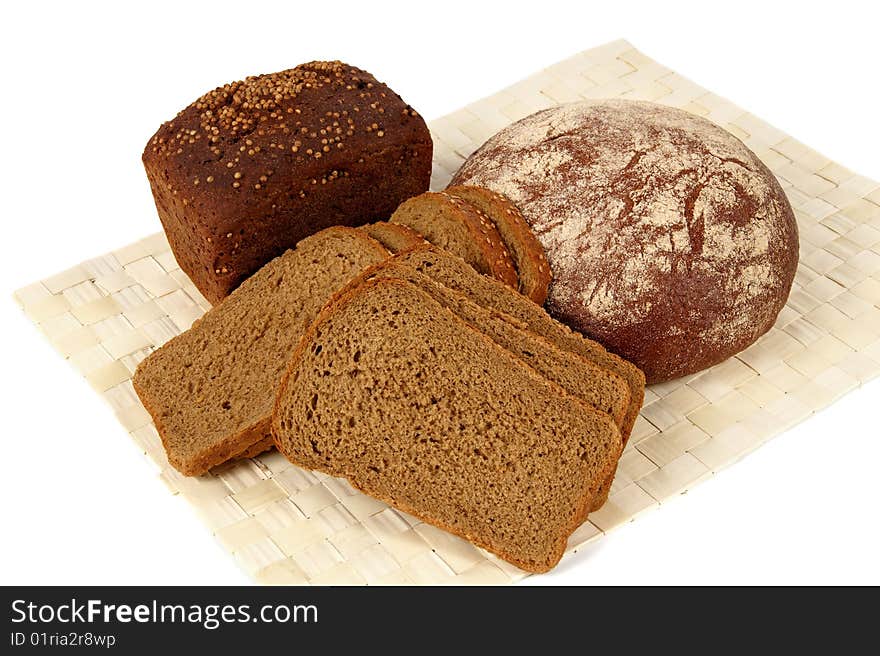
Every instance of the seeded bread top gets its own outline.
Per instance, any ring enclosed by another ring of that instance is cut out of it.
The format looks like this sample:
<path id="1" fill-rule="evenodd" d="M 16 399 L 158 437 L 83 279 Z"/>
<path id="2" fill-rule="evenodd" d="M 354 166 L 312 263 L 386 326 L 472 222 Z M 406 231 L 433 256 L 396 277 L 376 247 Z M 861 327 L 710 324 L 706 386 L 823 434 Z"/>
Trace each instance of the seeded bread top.
<path id="1" fill-rule="evenodd" d="M 429 140 L 423 119 L 392 90 L 361 69 L 336 61 L 316 61 L 275 73 L 254 76 L 218 87 L 202 96 L 160 127 L 144 149 L 143 159 L 146 167 L 160 169 L 174 196 L 182 197 L 184 204 L 205 200 L 222 201 L 229 210 L 249 197 L 236 192 L 247 189 L 259 193 L 272 193 L 273 177 L 280 171 L 296 170 L 303 188 L 283 189 L 284 193 L 306 196 L 311 184 L 330 184 L 347 174 L 345 163 L 396 144 L 421 144 Z M 236 219 L 235 211 L 217 213 L 213 220 Z"/>

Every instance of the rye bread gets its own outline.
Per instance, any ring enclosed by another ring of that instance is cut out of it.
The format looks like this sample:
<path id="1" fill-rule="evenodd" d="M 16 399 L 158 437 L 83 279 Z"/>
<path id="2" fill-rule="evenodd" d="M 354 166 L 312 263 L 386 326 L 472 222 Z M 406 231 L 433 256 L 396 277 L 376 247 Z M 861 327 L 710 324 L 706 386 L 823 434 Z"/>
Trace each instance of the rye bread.
<path id="1" fill-rule="evenodd" d="M 558 347 L 578 354 L 616 373 L 625 379 L 630 389 L 630 401 L 621 426 L 621 433 L 625 444 L 628 439 L 644 400 L 645 375 L 633 364 L 609 352 L 601 345 L 573 331 L 551 317 L 539 306 L 507 287 L 485 276 L 481 276 L 459 259 L 428 244 L 403 251 L 394 256 L 393 261 L 405 263 L 444 285 L 469 296 L 476 303 L 511 316 Z M 608 497 L 613 473 L 597 496 L 593 509 L 600 507 Z"/>
<path id="2" fill-rule="evenodd" d="M 141 361 L 133 377 L 134 388 L 154 420 L 171 465 L 186 475 L 199 475 L 233 457 L 252 455 L 268 447 L 269 421 L 277 389 L 294 348 L 325 302 L 357 274 L 388 256 L 386 249 L 362 232 L 353 228 L 331 227 L 301 241 L 296 248 L 271 261 L 185 331 Z"/>
<path id="3" fill-rule="evenodd" d="M 543 245 L 554 275 L 546 306 L 551 315 L 641 367 L 649 383 L 657 383 L 694 373 L 720 362 L 749 346 L 773 326 L 789 295 L 798 268 L 799 242 L 796 216 L 777 178 L 748 146 L 715 122 L 682 109 L 630 99 L 593 99 L 547 107 L 500 130 L 471 155 L 454 176 L 452 184 L 480 185 L 501 192 L 515 201 Z"/>
<path id="4" fill-rule="evenodd" d="M 348 478 L 355 487 L 427 522 L 461 536 L 530 572 L 547 571 L 560 560 L 568 538 L 589 506 L 599 484 L 620 455 L 622 445 L 618 429 L 608 415 L 596 411 L 541 376 L 415 286 L 401 280 L 374 279 L 337 296 L 320 314 L 297 348 L 277 398 L 271 426 L 278 450 L 297 465 Z"/>
<path id="5" fill-rule="evenodd" d="M 597 410 L 609 414 L 620 428 L 629 405 L 630 392 L 626 381 L 619 375 L 571 351 L 560 349 L 544 338 L 529 330 L 524 324 L 504 313 L 486 308 L 472 301 L 468 297 L 445 286 L 406 264 L 392 260 L 386 261 L 368 269 L 350 283 L 348 287 L 354 287 L 366 280 L 381 278 L 391 278 L 405 281 L 416 286 L 454 313 L 472 328 L 483 333 L 549 380 Z"/>
<path id="6" fill-rule="evenodd" d="M 387 218 L 400 202 L 428 189 L 432 166 L 432 139 L 424 120 L 391 89 L 367 72 L 339 61 L 318 61 L 274 73 L 253 76 L 210 90 L 161 126 L 143 150 L 143 162 L 161 221 L 179 266 L 208 300 L 215 304 L 259 268 L 306 237 L 332 225 L 355 226 Z"/>
<path id="7" fill-rule="evenodd" d="M 517 273 L 520 293 L 526 296 L 539 305 L 544 305 L 552 278 L 552 273 L 542 246 L 517 207 L 506 196 L 483 187 L 464 185 L 457 185 L 445 188 L 445 193 L 461 198 L 479 209 L 492 220 L 511 256 Z"/>
<path id="8" fill-rule="evenodd" d="M 391 216 L 390 222 L 408 226 L 424 237 L 428 242 L 459 256 L 480 273 L 495 278 L 516 289 L 518 282 L 513 262 L 493 222 L 482 212 L 466 201 L 442 192 L 428 192 L 409 199 L 402 203 Z"/>
<path id="9" fill-rule="evenodd" d="M 379 242 L 389 251 L 395 253 L 408 248 L 426 243 L 420 235 L 410 228 L 404 225 L 383 221 L 378 222 L 361 226 L 361 229 L 365 232 L 372 238 Z"/>

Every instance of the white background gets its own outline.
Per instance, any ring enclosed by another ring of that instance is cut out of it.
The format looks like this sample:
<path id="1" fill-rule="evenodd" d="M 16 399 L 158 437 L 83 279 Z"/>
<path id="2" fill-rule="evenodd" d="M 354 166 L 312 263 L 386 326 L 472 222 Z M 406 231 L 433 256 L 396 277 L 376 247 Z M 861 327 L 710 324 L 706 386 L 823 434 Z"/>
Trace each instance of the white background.
<path id="1" fill-rule="evenodd" d="M 347 3 L 239 2 L 231 3 L 12 3 L 1 20 L 0 185 L 2 192 L 2 376 L 0 583 L 211 584 L 248 582 L 183 501 L 170 495 L 99 397 L 52 350 L 9 298 L 15 289 L 160 229 L 139 156 L 157 126 L 206 90 L 246 75 L 283 69 L 311 59 L 338 58 L 372 71 L 430 120 L 574 53 L 623 36 L 658 61 L 737 103 L 854 170 L 880 181 L 878 109 L 878 3 L 836 1 L 812 10 L 808 2 L 527 2 Z M 877 473 L 880 462 L 880 382 L 875 381 L 683 496 L 592 545 L 549 575 L 528 582 L 561 584 L 742 583 L 880 583 Z"/>

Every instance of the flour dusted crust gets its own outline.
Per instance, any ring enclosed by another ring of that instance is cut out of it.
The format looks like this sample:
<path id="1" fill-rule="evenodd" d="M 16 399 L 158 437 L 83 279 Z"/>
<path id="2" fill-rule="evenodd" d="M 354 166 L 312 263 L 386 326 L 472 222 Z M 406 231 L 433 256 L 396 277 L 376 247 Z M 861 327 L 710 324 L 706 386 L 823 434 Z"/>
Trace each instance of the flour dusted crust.
<path id="1" fill-rule="evenodd" d="M 554 274 L 547 305 L 551 313 L 639 366 L 652 383 L 699 371 L 742 350 L 770 328 L 788 296 L 797 265 L 798 239 L 794 213 L 773 175 L 743 143 L 711 122 L 680 110 L 643 102 L 607 100 L 568 104 L 538 112 L 500 131 L 467 160 L 451 183 L 485 186 L 507 196 L 518 206 L 543 245 Z"/>

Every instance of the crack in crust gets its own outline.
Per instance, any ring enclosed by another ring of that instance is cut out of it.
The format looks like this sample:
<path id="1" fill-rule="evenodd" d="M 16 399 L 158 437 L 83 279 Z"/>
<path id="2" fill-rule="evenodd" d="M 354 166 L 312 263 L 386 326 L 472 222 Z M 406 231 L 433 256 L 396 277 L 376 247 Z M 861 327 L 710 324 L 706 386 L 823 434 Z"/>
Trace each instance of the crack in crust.
<path id="1" fill-rule="evenodd" d="M 792 211 L 774 176 L 742 142 L 712 123 L 682 111 L 648 103 L 619 100 L 575 103 L 541 111 L 499 132 L 468 159 L 453 179 L 453 184 L 478 184 L 505 194 L 519 206 L 545 248 L 554 276 L 547 307 L 563 320 L 638 364 L 654 382 L 702 369 L 742 349 L 769 328 L 788 295 L 797 263 L 797 230 Z"/>

